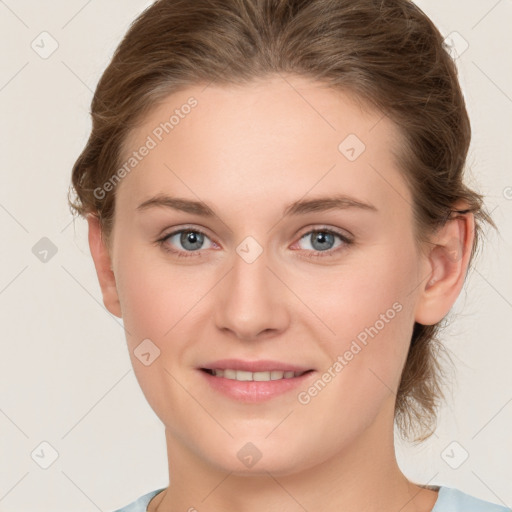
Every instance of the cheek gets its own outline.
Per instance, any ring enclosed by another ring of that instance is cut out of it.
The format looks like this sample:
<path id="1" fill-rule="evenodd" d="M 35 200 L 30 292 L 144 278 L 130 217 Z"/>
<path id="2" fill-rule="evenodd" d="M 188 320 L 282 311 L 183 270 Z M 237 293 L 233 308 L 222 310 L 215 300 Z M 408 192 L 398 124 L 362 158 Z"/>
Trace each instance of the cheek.
<path id="1" fill-rule="evenodd" d="M 179 326 L 181 321 L 206 292 L 208 285 L 200 286 L 204 281 L 182 267 L 171 264 L 157 253 L 160 249 L 152 248 L 146 248 L 134 249 L 123 252 L 123 257 L 119 264 L 117 285 L 124 323 L 128 331 L 127 335 L 130 339 L 130 343 L 135 343 L 140 339 L 149 338 L 161 343 L 173 336 L 174 326 Z"/>
<path id="2" fill-rule="evenodd" d="M 341 387 L 345 386 L 344 379 L 350 379 L 350 388 L 357 387 L 361 393 L 367 395 L 376 388 L 384 386 L 395 389 L 398 384 L 402 368 L 406 357 L 414 323 L 414 278 L 416 270 L 414 257 L 399 260 L 392 254 L 383 253 L 378 257 L 374 256 L 367 263 L 361 262 L 357 265 L 353 265 L 316 280 L 316 293 L 310 294 L 312 309 L 322 312 L 320 316 L 324 324 L 328 326 L 332 332 L 325 331 L 323 336 L 318 336 L 331 364 L 341 359 L 342 370 L 337 365 L 341 378 L 337 380 Z"/>
<path id="3" fill-rule="evenodd" d="M 371 294 L 366 298 L 358 294 L 360 289 L 356 283 L 345 281 L 345 291 L 331 295 L 332 302 L 325 301 L 326 306 L 324 320 L 335 332 L 337 336 L 329 335 L 317 336 L 323 343 L 325 366 L 319 370 L 319 378 L 311 388 L 302 390 L 303 394 L 299 398 L 300 404 L 308 404 L 303 411 L 310 417 L 324 417 L 329 414 L 329 435 L 334 435 L 333 443 L 348 442 L 351 436 L 370 426 L 389 401 L 394 399 L 407 354 L 413 321 L 412 309 L 404 292 L 398 287 L 374 286 Z M 391 284 L 383 280 L 381 284 Z M 324 428 L 319 423 L 318 428 Z"/>
<path id="4" fill-rule="evenodd" d="M 194 313 L 194 307 L 207 290 L 198 290 L 197 285 L 200 281 L 192 283 L 185 272 L 159 258 L 154 258 L 154 251 L 145 250 L 147 254 L 132 249 L 122 253 L 123 257 L 118 266 L 117 284 L 125 328 L 129 354 L 134 372 L 140 387 L 147 401 L 165 425 L 174 425 L 180 422 L 176 419 L 177 411 L 183 411 L 190 407 L 190 398 L 178 383 L 182 381 L 180 373 L 187 347 L 187 342 L 190 338 L 189 325 Z M 148 358 L 143 356 L 149 352 Z"/>
<path id="5" fill-rule="evenodd" d="M 297 293 L 312 310 L 318 311 L 320 316 L 333 332 L 331 338 L 338 337 L 344 338 L 354 336 L 379 320 L 380 316 L 391 310 L 387 316 L 393 317 L 398 306 L 392 307 L 397 302 L 404 306 L 413 299 L 414 280 L 416 275 L 413 257 L 398 261 L 394 255 L 380 250 L 380 254 L 362 258 L 357 255 L 345 265 L 327 268 L 301 275 L 292 276 L 294 287 Z"/>

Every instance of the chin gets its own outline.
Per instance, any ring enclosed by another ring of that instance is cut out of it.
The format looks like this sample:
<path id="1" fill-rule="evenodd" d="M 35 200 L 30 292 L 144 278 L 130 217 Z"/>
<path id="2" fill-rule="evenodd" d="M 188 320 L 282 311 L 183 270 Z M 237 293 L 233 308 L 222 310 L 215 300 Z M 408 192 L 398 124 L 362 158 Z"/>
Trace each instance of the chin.
<path id="1" fill-rule="evenodd" d="M 288 441 L 284 446 L 282 442 L 274 444 L 263 436 L 259 440 L 249 441 L 246 436 L 244 441 L 230 440 L 229 446 L 222 448 L 218 445 L 214 447 L 207 453 L 203 453 L 204 458 L 219 470 L 241 476 L 263 476 L 268 477 L 268 473 L 277 476 L 284 476 L 298 472 L 316 464 L 315 453 L 306 453 L 300 444 L 294 445 Z"/>

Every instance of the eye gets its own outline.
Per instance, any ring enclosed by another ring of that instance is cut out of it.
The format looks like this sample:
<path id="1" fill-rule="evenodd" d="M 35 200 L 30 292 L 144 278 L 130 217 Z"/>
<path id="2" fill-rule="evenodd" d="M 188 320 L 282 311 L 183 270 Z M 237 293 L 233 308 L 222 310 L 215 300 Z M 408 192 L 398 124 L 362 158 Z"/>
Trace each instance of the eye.
<path id="1" fill-rule="evenodd" d="M 301 236 L 299 242 L 305 240 L 305 250 L 312 253 L 307 255 L 307 257 L 328 257 L 333 255 L 344 249 L 354 242 L 346 236 L 334 230 L 330 229 L 319 228 L 319 229 L 312 230 Z M 335 246 L 336 238 L 341 241 Z"/>
<path id="2" fill-rule="evenodd" d="M 179 257 L 200 256 L 200 250 L 211 248 L 214 244 L 210 241 L 210 245 L 204 246 L 205 240 L 210 240 L 209 237 L 201 230 L 194 228 L 188 228 L 175 231 L 166 235 L 158 240 L 157 243 L 166 251 L 174 254 Z M 173 246 L 182 246 L 178 250 L 170 248 Z M 198 254 L 193 254 L 195 252 Z"/>

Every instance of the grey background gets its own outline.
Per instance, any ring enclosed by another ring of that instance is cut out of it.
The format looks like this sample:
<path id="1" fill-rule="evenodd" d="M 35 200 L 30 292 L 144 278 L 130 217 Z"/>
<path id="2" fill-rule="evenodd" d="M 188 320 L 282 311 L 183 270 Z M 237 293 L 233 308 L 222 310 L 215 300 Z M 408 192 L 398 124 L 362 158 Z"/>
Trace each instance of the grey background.
<path id="1" fill-rule="evenodd" d="M 151 2 L 136 0 L 75 0 L 43 2 L 32 0 L 0 1 L 0 131 L 1 150 L 0 224 L 2 237 L 0 283 L 1 356 L 0 361 L 0 511 L 111 511 L 154 489 L 167 485 L 167 464 L 162 425 L 145 400 L 132 372 L 121 322 L 104 308 L 87 242 L 86 222 L 78 219 L 74 224 L 66 202 L 71 167 L 86 141 L 90 130 L 89 105 L 95 85 L 131 20 Z M 417 482 L 453 486 L 484 499 L 512 506 L 510 478 L 512 407 L 512 338 L 508 321 L 512 314 L 512 188 L 511 155 L 512 73 L 510 64 L 512 1 L 423 1 L 417 2 L 458 49 L 457 64 L 473 127 L 473 140 L 468 161 L 471 184 L 486 196 L 486 203 L 500 229 L 500 236 L 489 230 L 487 244 L 455 306 L 452 324 L 442 336 L 457 362 L 457 373 L 435 436 L 417 448 L 397 441 L 398 457 L 405 474 Z M 47 469 L 40 466 L 51 463 L 52 449 L 59 455 Z M 49 56 L 53 44 L 59 47 Z"/>

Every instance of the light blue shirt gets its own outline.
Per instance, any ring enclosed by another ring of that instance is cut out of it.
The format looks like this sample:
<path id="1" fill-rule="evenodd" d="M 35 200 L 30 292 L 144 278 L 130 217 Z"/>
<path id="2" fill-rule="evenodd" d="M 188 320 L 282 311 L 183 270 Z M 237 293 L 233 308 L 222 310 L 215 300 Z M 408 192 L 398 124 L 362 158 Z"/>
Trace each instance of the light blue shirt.
<path id="1" fill-rule="evenodd" d="M 431 512 L 512 512 L 512 509 L 482 500 L 467 494 L 457 489 L 444 486 L 439 486 L 438 497 Z M 113 512 L 146 512 L 150 500 L 157 494 L 166 488 L 160 488 L 144 495 L 132 503 Z"/>

